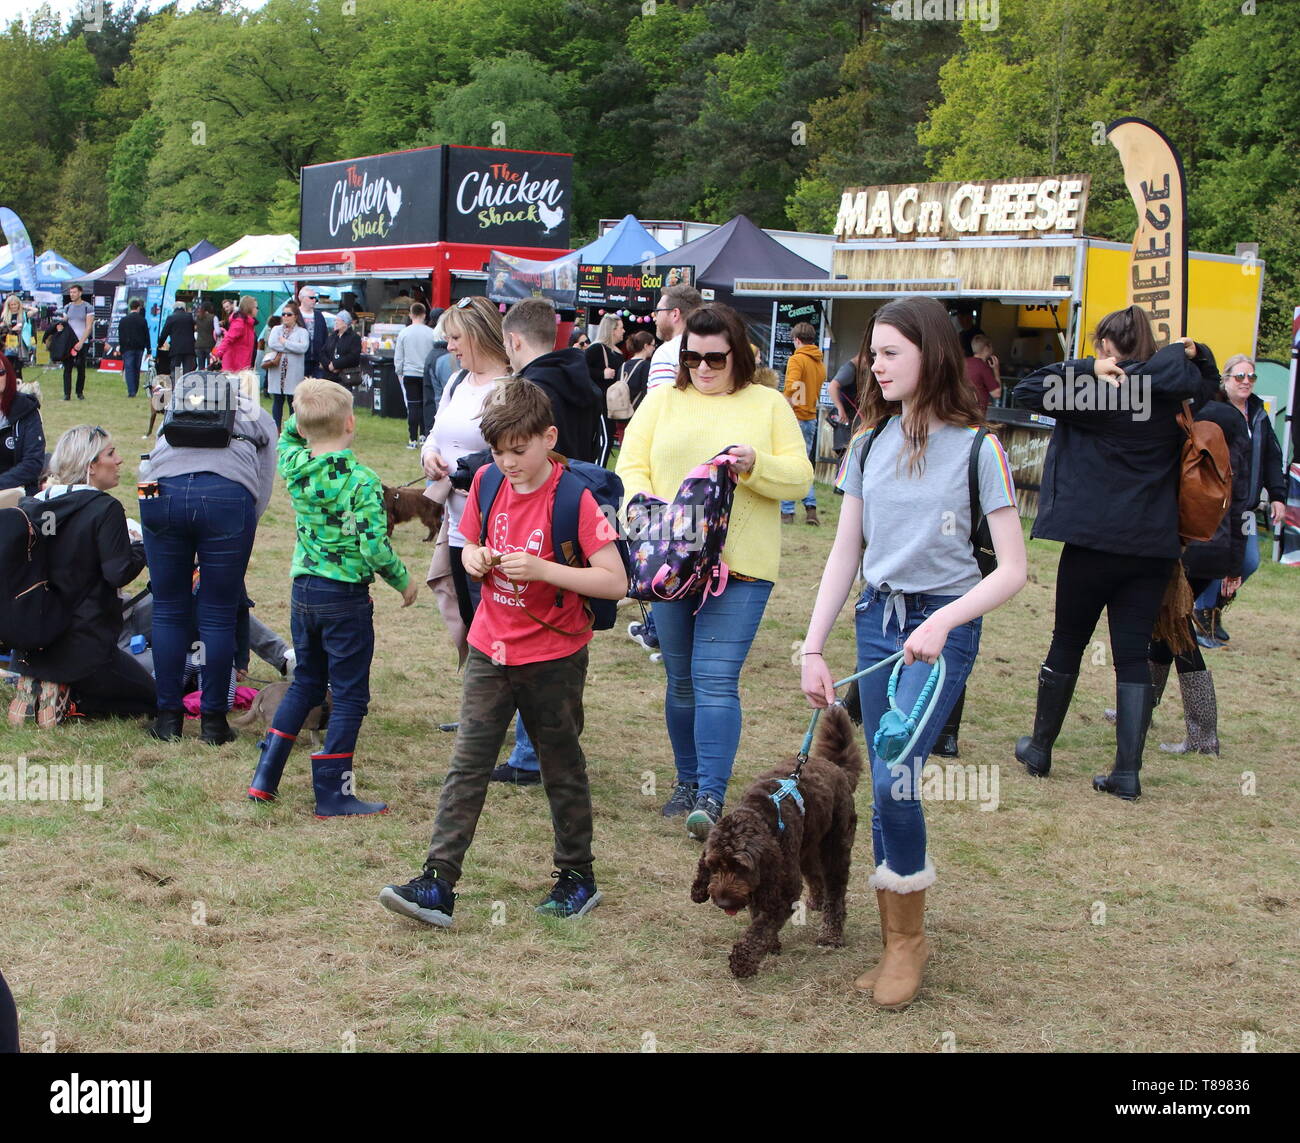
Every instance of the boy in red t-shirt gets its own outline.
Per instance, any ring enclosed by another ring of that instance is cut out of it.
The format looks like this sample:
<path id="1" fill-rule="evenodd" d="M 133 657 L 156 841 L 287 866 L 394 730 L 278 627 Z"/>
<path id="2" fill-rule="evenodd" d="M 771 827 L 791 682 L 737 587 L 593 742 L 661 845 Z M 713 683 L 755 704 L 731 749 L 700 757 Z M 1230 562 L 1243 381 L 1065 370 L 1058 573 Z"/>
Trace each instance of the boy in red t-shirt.
<path id="1" fill-rule="evenodd" d="M 483 536 L 479 492 L 486 467 L 476 474 L 461 522 L 464 568 L 483 583 L 481 600 L 469 632 L 459 726 L 450 769 L 443 784 L 432 839 L 422 874 L 405 885 L 390 885 L 381 892 L 379 901 L 391 910 L 443 928 L 452 925 L 454 889 L 481 813 L 493 766 L 517 708 L 536 748 L 555 833 L 556 884 L 537 912 L 561 917 L 582 916 L 601 900 L 592 871 L 592 813 L 583 752 L 579 744 L 591 625 L 582 597 L 620 599 L 627 592 L 627 575 L 614 541 L 618 536 L 587 489 L 579 506 L 578 545 L 589 567 L 574 567 L 555 561 L 551 522 L 556 490 L 564 468 L 549 456 L 558 438 L 549 398 L 537 385 L 522 379 L 505 384 L 486 406 L 479 426 L 505 479 L 491 507 Z"/>

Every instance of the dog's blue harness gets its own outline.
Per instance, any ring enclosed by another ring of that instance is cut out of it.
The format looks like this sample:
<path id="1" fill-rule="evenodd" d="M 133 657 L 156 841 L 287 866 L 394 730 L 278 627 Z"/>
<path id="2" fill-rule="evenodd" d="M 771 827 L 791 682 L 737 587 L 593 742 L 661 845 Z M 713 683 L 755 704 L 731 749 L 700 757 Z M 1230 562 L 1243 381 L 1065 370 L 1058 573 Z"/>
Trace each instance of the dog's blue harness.
<path id="1" fill-rule="evenodd" d="M 872 741 L 878 755 L 885 762 L 891 764 L 907 755 L 930 719 L 946 675 L 946 666 L 942 653 L 938 657 L 910 715 L 905 717 L 895 703 L 897 680 L 903 666 L 903 651 L 898 652 L 833 684 L 835 690 L 889 664 L 894 663 L 887 690 L 890 707 L 882 717 Z M 816 708 L 813 713 L 800 750 L 796 756 L 796 766 L 790 777 L 778 781 L 777 789 L 769 796 L 776 808 L 779 831 L 785 830 L 780 803 L 789 797 L 803 812 L 804 802 L 797 788 L 802 769 L 809 757 L 815 730 L 822 708 Z"/>

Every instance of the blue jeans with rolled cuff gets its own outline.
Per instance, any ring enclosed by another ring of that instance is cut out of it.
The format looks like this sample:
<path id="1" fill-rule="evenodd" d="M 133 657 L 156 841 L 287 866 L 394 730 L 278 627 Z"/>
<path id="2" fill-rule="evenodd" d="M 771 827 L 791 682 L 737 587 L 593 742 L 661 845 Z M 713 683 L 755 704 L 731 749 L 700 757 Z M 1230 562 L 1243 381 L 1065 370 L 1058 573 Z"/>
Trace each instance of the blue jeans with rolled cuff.
<path id="1" fill-rule="evenodd" d="M 872 840 L 875 862 L 899 878 L 915 876 L 927 869 L 926 831 L 921 801 L 921 771 L 973 667 L 978 651 L 982 621 L 981 617 L 950 631 L 944 648 L 945 680 L 929 719 L 908 757 L 888 765 L 877 757 L 872 742 L 883 714 L 889 709 L 887 687 L 892 667 L 883 667 L 858 681 L 864 732 L 870 758 L 873 791 Z M 857 670 L 862 670 L 901 650 L 910 635 L 932 614 L 959 596 L 890 593 L 868 586 L 856 603 Z M 895 699 L 898 708 L 909 715 L 933 667 L 918 660 L 900 672 Z M 888 889 L 892 885 L 886 881 L 875 887 Z"/>
<path id="2" fill-rule="evenodd" d="M 1247 538 L 1243 560 L 1241 579 L 1243 585 L 1260 566 L 1259 535 L 1253 535 Z M 1194 607 L 1203 610 L 1212 608 L 1217 605 L 1222 579 L 1214 579 L 1195 601 Z"/>
<path id="3" fill-rule="evenodd" d="M 810 460 L 815 464 L 816 434 L 818 422 L 816 417 L 805 421 L 798 421 L 804 439 Z M 816 508 L 815 478 L 802 502 L 805 507 Z M 782 501 L 780 507 L 782 514 L 793 514 L 795 507 L 795 501 Z"/>
<path id="4" fill-rule="evenodd" d="M 653 603 L 656 627 L 667 678 L 664 714 L 676 764 L 678 782 L 698 784 L 699 792 L 723 802 L 740 740 L 742 720 L 738 680 L 774 585 L 768 580 L 745 581 L 732 578 L 721 596 L 710 597 L 695 615 L 699 598 Z"/>
<path id="5" fill-rule="evenodd" d="M 211 714 L 230 710 L 229 683 L 235 655 L 237 615 L 245 597 L 243 584 L 257 524 L 254 497 L 244 486 L 214 473 L 200 472 L 159 479 L 159 496 L 138 501 L 151 586 L 154 598 L 151 637 L 159 710 L 182 709 L 183 679 L 196 623 L 203 657 L 201 710 Z M 197 561 L 200 571 L 197 599 L 192 588 L 192 574 Z"/>
<path id="6" fill-rule="evenodd" d="M 374 648 L 373 606 L 369 583 L 343 582 L 306 574 L 294 577 L 291 598 L 291 627 L 296 659 L 293 681 L 273 716 L 272 727 L 284 735 L 296 737 L 311 710 L 325 700 L 327 686 L 331 694 L 331 705 L 322 753 L 328 755 L 352 755 L 370 699 L 369 677 Z"/>

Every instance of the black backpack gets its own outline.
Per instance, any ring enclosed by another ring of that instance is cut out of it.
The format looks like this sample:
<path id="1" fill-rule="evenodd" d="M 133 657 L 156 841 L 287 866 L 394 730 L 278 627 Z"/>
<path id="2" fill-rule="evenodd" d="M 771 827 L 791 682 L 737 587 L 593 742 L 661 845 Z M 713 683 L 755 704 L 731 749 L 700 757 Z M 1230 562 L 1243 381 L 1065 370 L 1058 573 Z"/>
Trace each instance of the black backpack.
<path id="1" fill-rule="evenodd" d="M 225 448 L 235 439 L 251 439 L 233 432 L 238 404 L 238 385 L 229 375 L 218 372 L 195 371 L 183 375 L 174 385 L 162 428 L 162 435 L 172 447 Z"/>
<path id="2" fill-rule="evenodd" d="M 0 510 L 0 645 L 26 651 L 40 650 L 55 642 L 67 629 L 71 622 L 74 604 L 49 583 L 50 543 L 53 532 L 45 526 L 43 502 L 28 497 L 17 506 Z"/>
<path id="3" fill-rule="evenodd" d="M 996 570 L 997 560 L 986 516 L 980 511 L 978 463 L 983 440 L 988 434 L 987 426 L 980 426 L 972 443 L 968 466 L 968 487 L 970 510 L 972 551 L 982 578 Z M 876 439 L 885 429 L 891 418 L 887 418 L 873 428 L 864 443 L 860 461 L 860 477 L 864 476 L 867 456 Z"/>

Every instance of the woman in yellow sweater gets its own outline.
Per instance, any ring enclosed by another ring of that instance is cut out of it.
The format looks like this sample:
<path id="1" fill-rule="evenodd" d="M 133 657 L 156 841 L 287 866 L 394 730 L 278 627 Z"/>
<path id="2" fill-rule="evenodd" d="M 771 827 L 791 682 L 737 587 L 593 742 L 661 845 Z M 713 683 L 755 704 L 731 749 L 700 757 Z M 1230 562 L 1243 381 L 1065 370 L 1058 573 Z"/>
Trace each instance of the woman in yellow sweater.
<path id="1" fill-rule="evenodd" d="M 702 841 L 720 816 L 740 737 L 741 719 L 738 680 L 778 573 L 780 550 L 780 500 L 804 494 L 814 475 L 793 409 L 778 392 L 754 383 L 755 360 L 742 319 L 730 306 L 709 304 L 694 311 L 686 320 L 676 384 L 650 390 L 627 427 L 617 467 L 627 498 L 643 492 L 671 502 L 689 470 L 728 449 L 736 458 L 737 483 L 723 558 L 731 571 L 726 590 L 700 607 L 698 598 L 654 603 L 654 617 L 667 676 L 665 715 L 678 773 L 672 795 L 662 812 L 667 818 L 687 814 L 687 834 Z"/>

